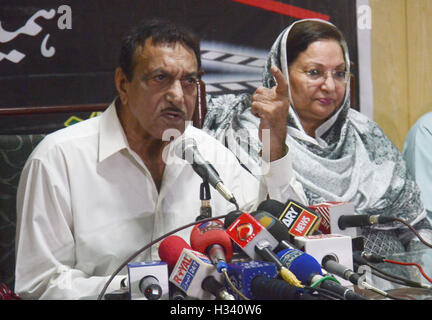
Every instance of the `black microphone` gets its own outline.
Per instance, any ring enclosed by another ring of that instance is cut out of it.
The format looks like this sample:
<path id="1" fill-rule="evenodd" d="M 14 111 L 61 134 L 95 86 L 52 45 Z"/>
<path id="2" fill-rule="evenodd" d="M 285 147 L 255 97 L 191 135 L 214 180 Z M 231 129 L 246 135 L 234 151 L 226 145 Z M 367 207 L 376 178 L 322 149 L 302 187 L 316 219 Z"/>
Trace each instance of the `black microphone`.
<path id="1" fill-rule="evenodd" d="M 252 279 L 251 284 L 251 291 L 254 299 L 261 300 L 321 300 L 306 292 L 304 289 L 291 285 L 284 281 L 279 279 L 271 278 L 261 275 L 259 275 Z"/>
<path id="2" fill-rule="evenodd" d="M 342 278 L 347 280 L 356 285 L 360 284 L 361 280 L 361 275 L 358 274 L 349 268 L 337 262 L 335 258 L 333 256 L 327 255 L 322 260 L 322 267 L 327 271 L 332 274 L 334 274 L 341 277 Z"/>
<path id="3" fill-rule="evenodd" d="M 204 181 L 208 181 L 226 200 L 238 206 L 235 198 L 233 194 L 224 184 L 215 168 L 207 161 L 203 158 L 197 147 L 194 139 L 190 138 L 185 138 L 181 140 L 181 143 L 176 144 L 175 151 L 176 155 L 180 158 L 185 160 L 191 164 L 194 170 Z"/>
<path id="4" fill-rule="evenodd" d="M 200 214 L 196 219 L 196 221 L 212 217 L 212 209 L 210 205 L 210 200 L 211 198 L 209 185 L 208 181 L 203 181 L 200 186 L 200 199 L 201 201 Z"/>
<path id="5" fill-rule="evenodd" d="M 323 258 L 322 264 L 323 268 L 329 272 L 337 275 L 344 279 L 348 280 L 352 283 L 359 286 L 361 288 L 365 288 L 375 292 L 385 297 L 391 297 L 388 293 L 382 290 L 371 285 L 363 280 L 362 276 L 356 273 L 349 268 L 340 264 L 336 261 L 334 257 L 328 255 Z"/>
<path id="6" fill-rule="evenodd" d="M 341 230 L 348 228 L 355 227 L 360 227 L 369 226 L 377 224 L 383 224 L 390 223 L 396 220 L 392 217 L 377 215 L 341 215 L 338 220 L 338 225 Z"/>
<path id="7" fill-rule="evenodd" d="M 365 265 L 369 262 L 374 263 L 383 263 L 386 258 L 383 256 L 382 256 L 372 253 L 361 251 L 354 251 L 353 254 L 353 259 L 356 263 Z"/>

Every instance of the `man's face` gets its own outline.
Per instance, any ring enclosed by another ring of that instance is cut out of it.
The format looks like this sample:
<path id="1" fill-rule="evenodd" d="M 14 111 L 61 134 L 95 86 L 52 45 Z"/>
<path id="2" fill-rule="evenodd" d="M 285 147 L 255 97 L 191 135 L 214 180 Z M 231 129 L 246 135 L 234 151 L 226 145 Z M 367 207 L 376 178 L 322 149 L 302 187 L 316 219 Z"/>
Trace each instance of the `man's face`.
<path id="1" fill-rule="evenodd" d="M 161 139 L 165 130 L 170 129 L 176 129 L 182 133 L 185 129 L 185 121 L 191 120 L 194 112 L 197 94 L 197 86 L 196 81 L 198 73 L 198 65 L 196 57 L 192 49 L 179 43 L 171 44 L 161 44 L 153 45 L 151 39 L 147 39 L 144 48 L 140 47 L 136 51 L 134 59 L 135 63 L 132 80 L 128 81 L 121 70 L 117 70 L 120 76 L 116 75 L 116 80 L 123 108 L 122 113 L 127 115 L 127 123 L 122 123 L 132 129 L 134 133 L 144 138 Z"/>

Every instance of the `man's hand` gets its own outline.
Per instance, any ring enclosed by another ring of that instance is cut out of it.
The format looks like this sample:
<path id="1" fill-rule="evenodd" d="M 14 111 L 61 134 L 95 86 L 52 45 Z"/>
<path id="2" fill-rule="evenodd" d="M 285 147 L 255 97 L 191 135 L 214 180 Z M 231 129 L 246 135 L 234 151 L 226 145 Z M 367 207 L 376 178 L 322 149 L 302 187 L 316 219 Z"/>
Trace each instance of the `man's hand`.
<path id="1" fill-rule="evenodd" d="M 260 118 L 259 135 L 259 139 L 264 143 L 262 140 L 262 134 L 264 129 L 270 130 L 270 161 L 273 161 L 282 158 L 287 152 L 285 141 L 287 132 L 287 126 L 286 121 L 290 105 L 288 88 L 288 84 L 282 72 L 276 67 L 272 66 L 270 70 L 276 80 L 277 84 L 272 88 L 259 87 L 252 96 L 252 101 L 251 110 L 254 115 Z"/>

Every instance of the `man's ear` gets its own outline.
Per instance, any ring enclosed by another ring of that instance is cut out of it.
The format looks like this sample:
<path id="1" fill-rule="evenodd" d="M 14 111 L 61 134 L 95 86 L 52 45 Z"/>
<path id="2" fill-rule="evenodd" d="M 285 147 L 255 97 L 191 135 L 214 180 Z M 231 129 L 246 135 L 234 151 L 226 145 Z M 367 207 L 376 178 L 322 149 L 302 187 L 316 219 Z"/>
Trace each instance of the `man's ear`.
<path id="1" fill-rule="evenodd" d="M 128 101 L 128 86 L 129 82 L 124 72 L 123 72 L 122 68 L 118 67 L 117 67 L 115 71 L 115 83 L 122 105 L 126 105 Z"/>

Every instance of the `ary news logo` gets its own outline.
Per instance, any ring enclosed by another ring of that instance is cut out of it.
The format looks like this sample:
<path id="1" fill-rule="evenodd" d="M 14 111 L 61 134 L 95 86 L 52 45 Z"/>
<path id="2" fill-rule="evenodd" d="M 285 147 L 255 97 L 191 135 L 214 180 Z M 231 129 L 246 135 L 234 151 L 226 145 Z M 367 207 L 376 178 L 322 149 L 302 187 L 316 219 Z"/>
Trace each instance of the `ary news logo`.
<path id="1" fill-rule="evenodd" d="M 31 16 L 23 26 L 14 31 L 10 31 L 4 30 L 0 22 L 0 43 L 7 43 L 13 40 L 20 35 L 25 35 L 34 37 L 43 31 L 43 28 L 35 22 L 39 17 L 48 20 L 53 19 L 58 13 L 57 25 L 58 29 L 63 30 L 68 29 L 72 29 L 72 10 L 70 6 L 66 5 L 60 5 L 57 10 L 53 9 L 48 10 L 41 9 Z M 4 59 L 14 63 L 20 63 L 26 56 L 26 54 L 15 49 L 14 49 L 6 53 L 0 52 L 0 62 Z M 48 32 L 44 37 L 40 46 L 40 51 L 43 57 L 48 58 L 53 57 L 56 51 L 54 47 L 48 45 L 50 35 Z"/>
<path id="2" fill-rule="evenodd" d="M 282 213 L 279 218 L 283 224 L 287 226 L 291 235 L 296 236 L 303 236 L 311 232 L 314 225 L 321 221 L 320 217 L 308 211 L 304 208 L 292 201 L 290 201 Z"/>

